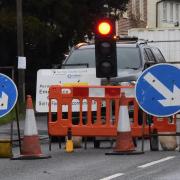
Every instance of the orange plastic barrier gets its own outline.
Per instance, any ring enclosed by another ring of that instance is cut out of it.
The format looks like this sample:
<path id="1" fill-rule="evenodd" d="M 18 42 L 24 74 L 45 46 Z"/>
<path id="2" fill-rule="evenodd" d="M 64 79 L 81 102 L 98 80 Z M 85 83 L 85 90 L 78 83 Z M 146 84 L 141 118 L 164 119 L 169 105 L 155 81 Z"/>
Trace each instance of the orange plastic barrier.
<path id="1" fill-rule="evenodd" d="M 173 115 L 175 116 L 161 118 L 159 117 L 153 117 L 153 122 L 152 129 L 157 129 L 158 132 L 172 132 L 172 133 L 176 132 L 176 115 Z"/>
<path id="2" fill-rule="evenodd" d="M 122 92 L 125 92 L 126 97 L 129 104 L 129 108 L 134 110 L 131 112 L 133 113 L 132 118 L 130 115 L 132 134 L 135 137 L 141 137 L 142 134 L 149 135 L 149 126 L 147 123 L 147 119 L 144 119 L 144 127 L 138 122 L 138 118 L 140 118 L 139 107 L 134 97 L 133 98 L 134 86 L 70 86 L 63 86 L 57 85 L 49 87 L 49 108 L 48 127 L 48 131 L 50 136 L 63 136 L 67 135 L 68 128 L 71 128 L 73 136 L 117 136 L 117 128 L 120 98 Z M 176 125 L 175 121 L 168 123 L 167 118 L 164 118 L 159 121 L 159 119 L 153 116 L 152 121 L 151 129 L 156 129 L 161 132 L 176 131 Z M 73 112 L 72 105 L 75 98 L 79 103 L 79 112 Z M 52 112 L 52 106 L 54 99 L 57 103 L 57 113 Z M 67 114 L 62 112 L 63 106 L 66 106 L 67 110 Z M 95 106 L 95 111 L 93 108 L 93 104 L 97 104 Z"/>

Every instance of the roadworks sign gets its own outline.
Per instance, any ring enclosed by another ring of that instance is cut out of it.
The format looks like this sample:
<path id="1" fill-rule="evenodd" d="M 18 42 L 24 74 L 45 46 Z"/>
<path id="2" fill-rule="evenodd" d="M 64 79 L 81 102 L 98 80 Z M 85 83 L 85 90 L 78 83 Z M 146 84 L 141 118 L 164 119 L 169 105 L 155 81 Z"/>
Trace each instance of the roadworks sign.
<path id="1" fill-rule="evenodd" d="M 39 112 L 48 112 L 49 110 L 49 106 L 48 95 L 49 87 L 52 85 L 61 85 L 65 86 L 92 85 L 100 85 L 100 79 L 95 77 L 97 76 L 96 75 L 95 68 L 82 68 L 78 69 L 40 69 L 37 73 L 37 77 L 36 98 L 36 111 Z M 77 100 L 73 100 L 72 104 L 72 108 L 73 112 L 78 112 L 79 110 L 79 101 Z M 56 100 L 53 100 L 51 105 L 52 109 L 52 112 L 57 112 L 57 104 Z M 87 109 L 87 102 L 85 99 L 83 102 L 83 109 Z M 63 106 L 63 112 L 67 112 L 68 110 L 66 106 Z M 92 108 L 94 111 L 96 108 L 96 104 L 94 101 L 94 104 Z"/>

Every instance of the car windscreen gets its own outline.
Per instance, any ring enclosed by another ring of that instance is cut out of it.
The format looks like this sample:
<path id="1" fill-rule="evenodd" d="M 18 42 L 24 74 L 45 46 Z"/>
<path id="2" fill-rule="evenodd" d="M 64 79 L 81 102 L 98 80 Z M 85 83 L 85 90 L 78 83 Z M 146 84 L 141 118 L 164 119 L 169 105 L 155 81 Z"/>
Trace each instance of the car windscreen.
<path id="1" fill-rule="evenodd" d="M 130 68 L 135 69 L 136 69 L 140 68 L 141 64 L 141 61 L 140 52 L 139 48 L 133 47 L 121 47 L 117 48 L 117 59 L 118 69 L 129 69 L 127 68 L 132 69 Z"/>
<path id="2" fill-rule="evenodd" d="M 78 49 L 73 51 L 68 58 L 65 64 L 88 64 L 88 67 L 95 67 L 95 53 L 94 49 L 90 48 L 86 48 L 88 49 Z"/>
<path id="3" fill-rule="evenodd" d="M 133 47 L 117 47 L 117 57 L 118 69 L 126 69 L 130 68 L 135 69 L 139 68 L 141 64 L 139 48 Z M 65 64 L 77 64 L 86 63 L 90 66 L 88 67 L 95 67 L 95 52 L 94 48 L 88 48 L 86 49 L 80 49 L 74 50 L 70 56 L 68 58 Z"/>

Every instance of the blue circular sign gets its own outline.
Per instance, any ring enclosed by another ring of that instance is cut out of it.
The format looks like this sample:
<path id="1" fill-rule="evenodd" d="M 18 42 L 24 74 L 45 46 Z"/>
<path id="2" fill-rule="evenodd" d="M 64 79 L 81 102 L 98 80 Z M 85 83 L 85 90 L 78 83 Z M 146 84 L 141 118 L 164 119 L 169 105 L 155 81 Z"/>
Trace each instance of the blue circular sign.
<path id="1" fill-rule="evenodd" d="M 152 66 L 144 71 L 137 81 L 137 83 L 135 89 L 135 93 L 136 99 L 138 103 L 141 108 L 142 109 L 149 114 L 159 117 L 166 117 L 175 114 L 180 111 L 180 69 L 177 67 L 173 65 L 163 63 L 165 64 L 160 64 Z"/>
<path id="2" fill-rule="evenodd" d="M 14 82 L 9 77 L 5 75 L 0 73 L 0 117 L 2 117 L 6 115 L 6 114 L 10 112 L 15 105 L 17 101 L 18 93 L 17 88 Z"/>

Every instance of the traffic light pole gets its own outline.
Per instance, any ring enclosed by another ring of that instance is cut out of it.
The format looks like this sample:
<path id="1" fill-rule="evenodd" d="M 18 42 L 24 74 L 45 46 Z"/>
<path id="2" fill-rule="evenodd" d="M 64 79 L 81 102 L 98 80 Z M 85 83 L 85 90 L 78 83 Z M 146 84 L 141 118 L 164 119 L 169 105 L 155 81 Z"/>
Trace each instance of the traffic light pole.
<path id="1" fill-rule="evenodd" d="M 110 77 L 105 78 L 107 79 L 107 85 L 110 85 Z"/>

